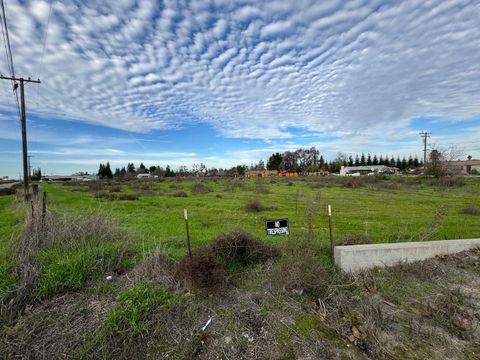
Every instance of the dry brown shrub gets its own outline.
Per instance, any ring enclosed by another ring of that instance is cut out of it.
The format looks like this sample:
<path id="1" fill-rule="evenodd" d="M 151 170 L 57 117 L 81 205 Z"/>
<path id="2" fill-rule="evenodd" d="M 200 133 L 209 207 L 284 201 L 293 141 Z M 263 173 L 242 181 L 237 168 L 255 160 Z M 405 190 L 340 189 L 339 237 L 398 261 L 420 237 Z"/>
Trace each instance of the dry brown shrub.
<path id="1" fill-rule="evenodd" d="M 480 208 L 479 206 L 471 205 L 467 205 L 462 208 L 460 212 L 463 214 L 470 215 L 480 215 Z"/>
<path id="2" fill-rule="evenodd" d="M 165 255 L 157 252 L 144 258 L 143 261 L 136 265 L 135 267 L 128 276 L 131 281 L 135 283 L 145 282 L 154 283 L 161 286 L 169 288 L 178 288 L 179 284 L 175 277 L 175 269 L 176 263 L 171 259 Z"/>
<path id="3" fill-rule="evenodd" d="M 99 191 L 103 189 L 104 189 L 104 184 L 100 182 L 89 182 L 88 185 L 89 191 L 93 192 L 94 191 Z"/>
<path id="4" fill-rule="evenodd" d="M 432 185 L 441 188 L 459 187 L 464 186 L 465 182 L 464 183 L 464 178 L 459 176 L 444 176 L 436 178 L 432 181 Z"/>
<path id="5" fill-rule="evenodd" d="M 256 239 L 250 234 L 242 230 L 235 230 L 228 233 L 222 233 L 216 237 L 211 246 L 213 253 L 226 264 L 234 262 L 244 266 L 247 265 L 265 261 L 279 255 L 278 249 L 269 244 L 264 243 Z"/>
<path id="6" fill-rule="evenodd" d="M 118 200 L 123 201 L 127 201 L 138 200 L 140 196 L 137 194 L 124 194 L 100 192 L 100 193 L 95 194 L 95 197 L 99 199 L 103 199 L 113 201 Z"/>
<path id="7" fill-rule="evenodd" d="M 141 197 L 137 194 L 117 194 L 116 199 L 119 200 L 137 200 Z"/>
<path id="8" fill-rule="evenodd" d="M 225 284 L 225 276 L 226 272 L 224 266 L 215 255 L 210 247 L 201 247 L 192 252 L 192 258 L 188 254 L 181 259 L 178 268 L 177 276 L 187 284 L 187 286 L 203 289 L 219 287 Z"/>
<path id="9" fill-rule="evenodd" d="M 236 190 L 237 189 L 245 189 L 245 183 L 238 179 L 227 181 L 224 188 L 224 191 L 228 192 L 232 192 Z"/>
<path id="10" fill-rule="evenodd" d="M 258 194 L 270 194 L 271 192 L 270 188 L 269 188 L 265 182 L 260 180 L 261 181 L 256 181 L 253 191 Z"/>
<path id="11" fill-rule="evenodd" d="M 327 283 L 327 275 L 322 262 L 319 256 L 320 252 L 319 245 L 315 242 L 302 239 L 296 239 L 290 238 L 284 245 L 282 249 L 282 256 L 274 268 L 272 275 L 272 285 L 279 290 L 303 290 L 311 294 L 318 294 Z"/>
<path id="12" fill-rule="evenodd" d="M 14 195 L 15 193 L 15 189 L 11 188 L 8 188 L 4 189 L 0 189 L 0 196 L 10 195 Z"/>
<path id="13" fill-rule="evenodd" d="M 184 191 L 177 191 L 173 193 L 173 196 L 176 197 L 188 197 L 188 194 Z"/>
<path id="14" fill-rule="evenodd" d="M 260 200 L 253 198 L 255 199 L 252 199 L 248 200 L 245 206 L 245 209 L 246 211 L 259 212 L 265 209 L 263 205 L 261 204 Z"/>
<path id="15" fill-rule="evenodd" d="M 212 189 L 206 185 L 200 182 L 195 182 L 191 187 L 191 192 L 194 194 L 205 194 L 213 191 L 212 190 Z"/>

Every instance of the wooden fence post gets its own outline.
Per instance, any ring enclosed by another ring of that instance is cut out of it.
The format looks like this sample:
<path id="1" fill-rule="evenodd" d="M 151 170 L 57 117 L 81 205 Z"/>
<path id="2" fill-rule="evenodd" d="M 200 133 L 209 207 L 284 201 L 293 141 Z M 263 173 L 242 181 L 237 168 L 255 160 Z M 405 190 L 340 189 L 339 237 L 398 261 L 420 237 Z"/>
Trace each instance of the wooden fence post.
<path id="1" fill-rule="evenodd" d="M 191 247 L 189 234 L 188 217 L 188 213 L 187 209 L 184 209 L 184 216 L 186 227 L 186 231 L 187 243 L 190 260 L 192 258 Z"/>
<path id="2" fill-rule="evenodd" d="M 332 221 L 331 217 L 332 217 L 331 205 L 328 205 L 328 210 L 329 226 L 330 244 L 330 254 L 333 266 L 334 264 L 335 266 L 334 251 L 334 245 L 333 236 L 332 225 Z"/>

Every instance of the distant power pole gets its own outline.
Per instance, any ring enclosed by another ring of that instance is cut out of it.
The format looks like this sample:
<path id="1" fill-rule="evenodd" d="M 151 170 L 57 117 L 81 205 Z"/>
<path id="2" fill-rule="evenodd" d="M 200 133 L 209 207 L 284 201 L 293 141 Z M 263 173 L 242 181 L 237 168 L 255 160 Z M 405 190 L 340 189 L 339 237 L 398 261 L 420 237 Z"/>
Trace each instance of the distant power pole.
<path id="1" fill-rule="evenodd" d="M 28 161 L 27 144 L 26 121 L 25 99 L 24 84 L 25 82 L 30 83 L 40 83 L 40 80 L 33 80 L 30 78 L 26 79 L 22 78 L 4 76 L 0 74 L 0 79 L 15 81 L 20 81 L 21 106 L 21 118 L 22 140 L 23 164 L 23 173 L 24 183 L 25 197 L 27 197 L 28 191 L 29 170 Z M 15 83 L 15 90 L 17 85 L 16 83 Z"/>
<path id="2" fill-rule="evenodd" d="M 422 131 L 421 133 L 420 131 L 420 135 L 423 139 L 424 145 L 424 168 L 425 168 L 427 161 L 427 138 L 429 138 L 431 134 L 432 133 L 428 132 Z"/>

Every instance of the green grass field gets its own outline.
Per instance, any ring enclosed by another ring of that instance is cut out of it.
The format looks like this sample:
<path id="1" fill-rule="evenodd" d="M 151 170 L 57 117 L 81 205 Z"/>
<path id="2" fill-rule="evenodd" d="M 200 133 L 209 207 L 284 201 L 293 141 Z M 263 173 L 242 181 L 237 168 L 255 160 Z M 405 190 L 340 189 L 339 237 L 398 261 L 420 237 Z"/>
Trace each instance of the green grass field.
<path id="1" fill-rule="evenodd" d="M 40 184 L 47 193 L 49 213 L 42 222 L 38 216 L 31 220 L 22 235 L 27 210 L 11 196 L 0 197 L 0 252 L 3 260 L 0 275 L 0 294 L 12 294 L 14 289 L 28 289 L 21 305 L 34 304 L 35 317 L 19 308 L 4 306 L 4 316 L 0 318 L 0 330 L 5 326 L 4 336 L 14 336 L 3 344 L 17 348 L 16 336 L 24 337 L 25 329 L 12 324 L 10 315 L 37 324 L 47 321 L 64 333 L 66 324 L 79 321 L 100 301 L 108 312 L 83 329 L 83 337 L 63 344 L 72 357 L 120 358 L 111 351 L 129 353 L 138 336 L 157 345 L 157 332 L 164 339 L 165 329 L 183 319 L 184 339 L 190 339 L 193 328 L 206 321 L 205 314 L 198 314 L 196 306 L 209 308 L 211 301 L 220 301 L 216 314 L 232 307 L 220 304 L 229 296 L 242 315 L 245 304 L 254 305 L 259 319 L 270 315 L 276 324 L 265 343 L 289 346 L 291 336 L 279 319 L 291 317 L 296 320 L 290 327 L 296 335 L 306 339 L 314 332 L 321 338 L 338 340 L 338 346 L 345 350 L 344 336 L 355 323 L 344 325 L 347 330 L 338 328 L 346 317 L 326 324 L 310 311 L 313 301 L 335 293 L 340 297 L 329 299 L 335 305 L 338 299 L 349 302 L 353 295 L 362 301 L 373 288 L 377 295 L 381 293 L 390 304 L 411 304 L 411 298 L 427 298 L 430 293 L 444 291 L 446 305 L 455 300 L 449 289 L 440 288 L 440 282 L 430 279 L 438 272 L 435 266 L 415 265 L 403 272 L 402 267 L 373 272 L 360 287 L 352 288 L 351 278 L 330 266 L 327 207 L 330 203 L 333 210 L 333 232 L 336 243 L 369 243 L 468 238 L 480 237 L 480 178 L 432 179 L 414 177 L 342 178 L 332 176 L 323 178 L 190 180 L 180 179 L 64 184 Z M 210 294 L 224 294 L 214 298 L 194 295 L 190 303 L 191 288 L 183 283 L 182 264 L 164 256 L 179 260 L 187 252 L 183 208 L 188 208 L 191 240 L 194 248 L 212 242 L 219 233 L 237 229 L 245 230 L 261 240 L 278 245 L 278 257 L 268 257 L 272 262 L 244 263 L 233 257 L 218 268 L 213 267 L 221 255 L 200 264 L 195 274 L 210 274 L 215 268 L 221 275 L 220 284 L 228 274 L 228 284 L 221 290 L 212 287 Z M 239 337 L 245 320 L 235 312 L 232 321 L 228 312 L 216 317 L 214 326 L 223 326 L 221 333 Z M 265 220 L 289 218 L 291 236 L 266 237 Z M 161 354 L 167 348 L 179 355 L 197 351 L 160 341 L 163 347 L 150 350 Z M 43 305 L 49 311 L 68 314 L 69 321 L 55 320 L 58 315 L 46 316 L 36 310 Z M 308 215 L 312 215 L 313 240 L 308 239 Z M 376 321 L 386 321 L 382 314 L 366 308 L 366 316 L 380 315 Z M 460 280 L 470 285 L 469 278 L 453 278 L 449 280 L 456 286 Z M 375 343 L 361 342 L 358 348 L 364 352 Z M 254 300 L 259 293 L 267 299 L 260 307 Z M 43 346 L 52 342 L 44 335 L 38 342 Z M 22 343 L 18 351 L 28 354 L 29 348 Z M 406 279 L 412 274 L 419 275 L 410 284 Z M 338 295 L 338 289 L 349 290 L 343 297 Z M 446 325 L 457 324 L 459 319 L 449 319 Z M 238 295 L 246 297 L 243 305 L 238 302 Z M 474 262 L 471 273 L 479 272 Z M 404 318 L 397 323 L 408 324 Z M 459 323 L 468 329 L 469 323 Z"/>
<path id="2" fill-rule="evenodd" d="M 148 250 L 158 246 L 176 258 L 185 253 L 185 226 L 183 218 L 183 209 L 188 208 L 191 239 L 194 246 L 208 242 L 221 232 L 236 228 L 245 229 L 262 239 L 274 242 L 282 241 L 282 237 L 267 238 L 265 234 L 265 220 L 288 217 L 292 236 L 305 236 L 307 230 L 306 210 L 309 206 L 318 210 L 313 219 L 314 235 L 317 240 L 328 242 L 328 220 L 326 216 L 327 205 L 331 204 L 333 211 L 334 236 L 337 240 L 354 235 L 359 235 L 367 241 L 372 243 L 404 241 L 453 239 L 478 237 L 480 233 L 480 222 L 477 217 L 461 214 L 461 208 L 467 205 L 480 206 L 480 178 L 465 179 L 463 187 L 441 188 L 430 185 L 426 179 L 399 179 L 383 180 L 357 188 L 330 186 L 321 179 L 314 179 L 272 182 L 251 180 L 241 181 L 245 188 L 237 188 L 232 191 L 224 191 L 229 180 L 203 181 L 212 191 L 204 194 L 192 194 L 192 185 L 196 181 L 150 181 L 142 183 L 121 183 L 121 193 L 139 193 L 140 199 L 131 201 L 117 201 L 98 199 L 94 196 L 95 191 L 88 191 L 87 183 L 74 186 L 54 184 L 41 185 L 48 193 L 50 207 L 56 211 L 76 214 L 95 211 L 106 212 L 137 236 L 138 245 Z M 246 203 L 256 197 L 266 209 L 258 212 L 245 210 Z M 188 197 L 175 197 L 174 192 L 184 191 Z"/>
<path id="3" fill-rule="evenodd" d="M 100 183 L 100 189 L 91 190 L 88 184 L 69 185 L 55 184 L 42 184 L 42 188 L 48 193 L 49 209 L 58 213 L 82 214 L 100 212 L 108 214 L 136 236 L 137 246 L 148 251 L 158 247 L 174 257 L 178 257 L 185 253 L 185 224 L 183 218 L 183 209 L 188 208 L 191 239 L 194 246 L 207 243 L 221 232 L 239 228 L 247 230 L 261 239 L 279 243 L 284 237 L 267 238 L 265 231 L 265 220 L 288 217 L 292 236 L 305 236 L 307 231 L 306 210 L 309 206 L 317 211 L 313 219 L 314 238 L 328 242 L 328 222 L 326 210 L 328 204 L 332 205 L 333 215 L 334 238 L 340 242 L 346 237 L 358 236 L 367 242 L 375 243 L 404 241 L 453 239 L 478 237 L 480 233 L 480 223 L 477 216 L 462 215 L 461 208 L 468 205 L 480 206 L 480 178 L 467 178 L 463 186 L 448 188 L 439 188 L 432 186 L 425 180 L 403 178 L 384 180 L 354 188 L 333 186 L 322 179 L 279 181 L 237 180 L 244 188 L 237 187 L 232 191 L 224 190 L 231 180 L 201 181 L 213 191 L 201 194 L 192 194 L 192 185 L 200 181 L 151 181 L 128 183 L 120 183 L 121 193 L 137 193 L 141 197 L 137 200 L 115 201 L 95 198 L 95 194 L 118 184 Z M 12 196 L 2 196 L 0 200 L 0 252 L 4 255 L 11 238 L 20 231 L 21 213 L 14 205 Z M 245 204 L 252 199 L 259 199 L 265 209 L 258 212 L 245 210 Z M 188 197 L 173 196 L 178 191 L 184 191 Z"/>

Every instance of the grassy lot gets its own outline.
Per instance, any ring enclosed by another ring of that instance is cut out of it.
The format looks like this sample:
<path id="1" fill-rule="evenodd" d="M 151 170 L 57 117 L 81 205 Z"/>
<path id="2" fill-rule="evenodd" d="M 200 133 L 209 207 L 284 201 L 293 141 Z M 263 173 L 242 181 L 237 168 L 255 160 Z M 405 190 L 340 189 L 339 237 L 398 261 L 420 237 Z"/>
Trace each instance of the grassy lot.
<path id="1" fill-rule="evenodd" d="M 0 250 L 3 260 L 0 275 L 0 352 L 16 358 L 35 353 L 37 357 L 68 358 L 158 358 L 168 353 L 170 358 L 256 358 L 409 359 L 430 358 L 475 359 L 479 355 L 478 309 L 480 304 L 478 251 L 385 269 L 377 269 L 352 276 L 328 265 L 328 235 L 326 206 L 332 204 L 335 240 L 339 243 L 353 243 L 467 238 L 480 235 L 480 178 L 450 179 L 427 179 L 411 177 L 375 178 L 326 178 L 246 180 L 183 180 L 41 184 L 48 195 L 48 212 L 44 220 L 25 212 L 12 196 L 0 197 Z M 286 218 L 290 220 L 291 236 L 265 237 L 265 219 Z M 186 253 L 183 208 L 188 208 L 193 247 L 210 244 L 194 251 L 193 256 L 180 259 Z M 213 313 L 213 322 L 206 331 L 200 330 Z M 249 234 L 280 246 L 269 246 L 254 239 Z M 232 232 L 222 237 L 217 234 L 240 228 L 248 232 Z M 313 228 L 313 240 L 308 239 L 308 227 Z M 456 343 L 445 349 L 444 343 Z"/>
<path id="2" fill-rule="evenodd" d="M 13 265 L 13 261 L 10 250 L 10 246 L 22 230 L 23 210 L 18 206 L 16 206 L 13 195 L 7 196 L 0 196 L 0 277 L 0 289 L 8 288 L 12 286 L 15 281 L 12 275 L 11 270 Z"/>
<path id="3" fill-rule="evenodd" d="M 465 179 L 463 186 L 443 187 L 433 186 L 430 179 L 406 178 L 353 183 L 332 184 L 331 179 L 310 179 L 286 181 L 233 180 L 201 181 L 207 188 L 196 195 L 195 187 L 200 181 L 153 181 L 113 184 L 104 183 L 100 189 L 90 184 L 69 185 L 49 184 L 41 185 L 49 194 L 50 206 L 57 211 L 77 214 L 94 211 L 106 212 L 137 235 L 138 246 L 147 251 L 160 247 L 171 256 L 178 257 L 185 253 L 185 227 L 182 209 L 187 208 L 189 212 L 191 238 L 194 246 L 209 242 L 220 232 L 242 227 L 265 241 L 265 220 L 288 217 L 292 236 L 305 236 L 307 229 L 306 213 L 310 210 L 314 212 L 313 222 L 314 236 L 326 244 L 328 237 L 327 204 L 331 204 L 333 209 L 334 237 L 341 242 L 348 240 L 373 243 L 388 242 L 466 238 L 478 237 L 480 233 L 480 223 L 477 216 L 462 215 L 461 209 L 467 205 L 480 206 L 480 178 Z M 128 201 L 110 200 L 94 197 L 106 192 L 113 195 L 124 194 L 138 194 L 140 199 Z M 245 210 L 245 205 L 253 199 L 258 199 L 264 210 L 258 211 Z M 273 242 L 283 241 L 282 237 L 267 239 Z M 115 192 L 107 192 L 113 188 Z"/>

